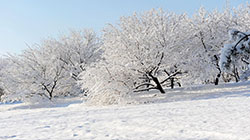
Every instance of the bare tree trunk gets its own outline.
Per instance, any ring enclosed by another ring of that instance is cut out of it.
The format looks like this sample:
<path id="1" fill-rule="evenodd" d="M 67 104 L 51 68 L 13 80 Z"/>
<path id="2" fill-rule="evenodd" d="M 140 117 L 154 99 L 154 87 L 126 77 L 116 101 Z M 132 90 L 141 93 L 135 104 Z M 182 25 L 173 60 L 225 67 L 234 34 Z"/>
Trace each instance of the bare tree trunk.
<path id="1" fill-rule="evenodd" d="M 236 82 L 239 82 L 239 78 L 240 79 L 238 71 L 235 65 L 233 65 L 233 77 L 234 77 Z"/>
<path id="2" fill-rule="evenodd" d="M 170 84 L 172 90 L 174 87 L 174 78 L 170 78 Z"/>
<path id="3" fill-rule="evenodd" d="M 216 84 L 214 85 L 218 85 L 219 83 L 219 79 L 221 75 L 222 72 L 219 66 L 219 59 L 216 54 L 215 56 L 214 54 L 214 57 L 216 61 L 216 67 L 219 71 L 219 74 L 217 74 L 216 78 L 214 83 Z"/>
<path id="4" fill-rule="evenodd" d="M 215 81 L 215 85 L 218 85 L 219 83 L 219 79 L 221 75 L 220 73 L 219 73 L 216 78 Z"/>
<path id="5" fill-rule="evenodd" d="M 150 72 L 149 75 L 155 83 L 156 85 L 156 89 L 158 89 L 161 93 L 165 93 L 165 92 L 160 83 L 157 77 L 154 77 Z"/>

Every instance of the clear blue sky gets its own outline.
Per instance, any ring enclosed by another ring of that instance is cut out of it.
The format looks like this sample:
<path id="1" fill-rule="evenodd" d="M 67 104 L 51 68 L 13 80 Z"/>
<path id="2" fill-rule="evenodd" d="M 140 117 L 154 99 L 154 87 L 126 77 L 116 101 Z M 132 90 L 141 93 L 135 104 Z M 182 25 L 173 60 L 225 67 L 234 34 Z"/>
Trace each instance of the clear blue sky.
<path id="1" fill-rule="evenodd" d="M 141 12 L 155 8 L 162 8 L 165 10 L 181 13 L 185 12 L 191 15 L 201 6 L 204 6 L 207 10 L 218 9 L 223 9 L 225 6 L 226 0 L 0 0 L 0 54 L 13 53 L 20 53 L 23 49 L 27 48 L 26 43 L 29 44 L 39 43 L 43 39 L 50 37 L 56 37 L 62 33 L 66 33 L 70 29 L 91 28 L 98 32 L 108 23 L 118 23 L 120 16 L 130 15 L 134 12 Z M 233 8 L 250 0 L 228 0 L 231 6 Z"/>

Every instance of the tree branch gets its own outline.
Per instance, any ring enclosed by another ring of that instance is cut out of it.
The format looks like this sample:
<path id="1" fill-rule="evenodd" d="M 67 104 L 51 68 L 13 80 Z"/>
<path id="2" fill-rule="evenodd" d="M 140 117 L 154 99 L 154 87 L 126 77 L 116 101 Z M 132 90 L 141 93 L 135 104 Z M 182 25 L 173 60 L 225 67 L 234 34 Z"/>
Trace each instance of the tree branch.
<path id="1" fill-rule="evenodd" d="M 156 87 L 153 87 L 144 89 L 136 90 L 133 92 L 138 92 L 147 91 L 153 89 L 158 89 Z"/>
<path id="2" fill-rule="evenodd" d="M 234 47 L 235 50 L 237 46 L 242 40 L 247 39 L 248 39 L 248 35 L 249 37 L 250 35 L 250 34 L 246 35 L 239 40 Z"/>
<path id="3" fill-rule="evenodd" d="M 145 86 L 153 86 L 154 88 L 155 85 L 148 83 L 144 83 L 146 84 L 142 84 L 134 88 L 137 89 L 140 87 Z"/>
<path id="4" fill-rule="evenodd" d="M 159 83 L 162 84 L 164 83 L 174 76 L 176 76 L 178 74 L 182 74 L 182 72 L 180 71 L 178 71 L 172 74 L 173 75 L 169 75 L 169 77 L 168 77 L 164 80 L 161 82 Z"/>

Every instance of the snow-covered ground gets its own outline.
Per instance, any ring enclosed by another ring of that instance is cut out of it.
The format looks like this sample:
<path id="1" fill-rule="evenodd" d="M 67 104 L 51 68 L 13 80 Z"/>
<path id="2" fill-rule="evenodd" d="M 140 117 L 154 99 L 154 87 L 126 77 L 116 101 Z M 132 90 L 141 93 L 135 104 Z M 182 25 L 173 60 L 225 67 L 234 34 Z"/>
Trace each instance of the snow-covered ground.
<path id="1" fill-rule="evenodd" d="M 86 140 L 90 139 L 107 140 L 188 140 L 250 140 L 250 83 L 241 83 L 237 84 L 231 84 L 216 86 L 199 86 L 187 88 L 181 88 L 167 91 L 167 94 L 160 94 L 152 92 L 148 94 L 138 94 L 134 97 L 139 101 L 149 103 L 141 105 L 115 106 L 97 107 L 91 107 L 77 101 L 73 101 L 67 104 L 58 104 L 53 107 L 39 108 L 39 106 L 28 106 L 24 104 L 4 104 L 0 105 L 0 139 L 50 140 L 69 140 L 73 139 Z"/>

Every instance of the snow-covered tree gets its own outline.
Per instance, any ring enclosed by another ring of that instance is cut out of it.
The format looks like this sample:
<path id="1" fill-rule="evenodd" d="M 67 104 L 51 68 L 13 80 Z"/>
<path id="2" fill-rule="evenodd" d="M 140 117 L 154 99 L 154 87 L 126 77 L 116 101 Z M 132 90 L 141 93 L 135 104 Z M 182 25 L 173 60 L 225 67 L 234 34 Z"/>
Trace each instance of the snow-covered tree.
<path id="1" fill-rule="evenodd" d="M 186 34 L 183 26 L 187 18 L 186 14 L 180 15 L 176 15 L 176 14 L 154 9 L 141 15 L 135 13 L 134 15 L 127 17 L 121 17 L 120 22 L 118 26 L 110 25 L 104 29 L 103 44 L 104 56 L 106 65 L 96 69 L 95 71 L 90 70 L 92 77 L 88 82 L 95 84 L 91 86 L 87 86 L 91 94 L 95 94 L 96 92 L 92 87 L 99 87 L 112 90 L 122 94 L 128 94 L 134 91 L 140 91 L 156 89 L 163 93 L 165 92 L 163 88 L 177 84 L 177 76 L 180 76 L 183 72 L 180 67 L 175 67 L 176 71 L 171 71 L 172 67 L 180 65 L 178 60 L 182 57 L 179 54 L 184 46 L 182 41 Z M 105 98 L 110 98 L 104 96 L 106 93 L 96 93 L 101 95 Z M 120 84 L 120 88 L 116 87 L 118 82 Z M 184 36 L 180 36 L 181 32 Z M 101 74 L 101 77 L 97 77 Z"/>
<path id="2" fill-rule="evenodd" d="M 64 71 L 68 74 L 69 74 L 71 78 L 69 83 L 69 87 L 72 89 L 70 94 L 78 94 L 81 89 L 78 85 L 77 83 L 79 80 L 79 75 L 80 73 L 85 71 L 88 66 L 92 63 L 97 62 L 102 59 L 102 55 L 103 51 L 100 49 L 101 41 L 97 36 L 94 31 L 89 29 L 84 29 L 86 30 L 80 30 L 78 31 L 74 30 L 70 31 L 70 34 L 68 35 L 63 36 L 58 39 L 51 39 L 46 41 L 53 45 L 53 47 L 57 47 L 57 53 L 55 54 L 58 60 L 60 60 L 64 65 Z M 86 80 L 88 79 L 83 79 Z"/>
<path id="3" fill-rule="evenodd" d="M 101 57 L 102 51 L 100 48 L 101 42 L 99 38 L 97 36 L 94 31 L 90 30 L 83 30 L 81 31 L 72 31 L 71 30 L 70 35 L 61 37 L 60 39 L 55 42 L 55 43 L 60 50 L 58 58 L 64 63 L 65 63 L 67 67 L 66 66 L 67 71 L 71 74 L 72 78 L 76 81 L 80 80 L 79 79 L 78 75 L 85 70 L 87 66 L 94 62 L 101 60 Z"/>
<path id="4" fill-rule="evenodd" d="M 19 55 L 10 55 L 6 58 L 8 62 L 8 66 L 4 68 L 1 72 L 2 76 L 1 84 L 6 92 L 5 100 L 29 100 L 33 98 L 38 99 L 41 97 L 46 97 L 51 100 L 54 96 L 63 96 L 82 93 L 82 91 L 77 84 L 78 78 L 79 73 L 85 70 L 85 68 L 93 62 L 98 61 L 101 57 L 101 51 L 99 48 L 99 40 L 93 31 L 89 30 L 82 31 L 72 31 L 70 35 L 62 37 L 61 39 L 48 39 L 43 41 L 40 45 L 36 45 L 25 50 Z"/>
<path id="5" fill-rule="evenodd" d="M 179 55 L 173 55 L 175 54 L 179 54 L 178 50 L 182 49 L 181 45 L 181 41 L 183 36 L 179 36 L 183 28 L 183 24 L 186 19 L 186 15 L 178 15 L 171 13 L 165 12 L 161 10 L 154 10 L 154 9 L 141 15 L 139 14 L 135 14 L 132 16 L 126 17 L 122 17 L 118 27 L 111 25 L 105 29 L 104 34 L 104 42 L 105 58 L 108 63 L 117 66 L 123 66 L 127 73 L 136 77 L 134 81 L 130 85 L 138 90 L 142 88 L 149 87 L 145 89 L 157 89 L 161 92 L 164 93 L 162 86 L 169 81 L 165 80 L 168 78 L 166 71 L 179 62 L 175 61 L 178 60 Z M 181 69 L 177 71 L 181 74 Z"/>
<path id="6" fill-rule="evenodd" d="M 84 79 L 79 81 L 79 82 L 82 86 L 82 88 L 86 91 L 87 97 L 87 102 L 85 103 L 92 105 L 100 105 L 121 104 L 126 104 L 132 101 L 128 99 L 131 92 L 130 83 L 133 82 L 134 77 L 131 75 L 127 75 L 125 74 L 130 74 L 125 72 L 127 70 L 123 68 L 125 67 L 115 67 L 112 65 L 102 61 L 97 63 L 86 69 L 86 72 L 81 73 L 81 78 Z"/>
<path id="7" fill-rule="evenodd" d="M 240 72 L 241 76 L 237 77 L 242 80 L 247 80 L 250 75 L 249 65 L 250 47 L 250 32 L 242 32 L 234 29 L 229 31 L 229 43 L 231 44 L 225 44 L 223 49 L 221 50 L 220 68 L 224 71 L 229 73 L 236 69 L 238 66 L 239 74 Z"/>
<path id="8" fill-rule="evenodd" d="M 19 56 L 11 55 L 7 58 L 9 63 L 8 67 L 4 69 L 3 73 L 2 82 L 4 89 L 6 93 L 6 100 L 22 100 L 29 99 L 33 97 L 36 98 L 38 95 L 42 97 L 47 97 L 49 100 L 57 94 L 64 92 L 65 87 L 61 86 L 63 81 L 62 79 L 66 78 L 67 76 L 63 70 L 64 64 L 59 61 L 54 55 L 57 52 L 54 48 L 45 43 L 43 47 L 31 48 L 27 49 Z"/>
<path id="9" fill-rule="evenodd" d="M 234 76 L 223 73 L 219 66 L 220 53 L 221 47 L 222 49 L 224 43 L 228 40 L 227 33 L 229 29 L 236 28 L 246 31 L 250 27 L 247 27 L 249 24 L 247 20 L 246 21 L 242 20 L 247 18 L 245 17 L 250 17 L 247 11 L 249 11 L 249 4 L 245 5 L 240 7 L 233 10 L 227 7 L 221 12 L 217 10 L 214 10 L 210 12 L 205 10 L 204 8 L 200 8 L 198 12 L 194 14 L 188 23 L 187 30 L 189 30 L 189 37 L 185 43 L 186 49 L 186 54 L 189 54 L 186 60 L 188 75 L 187 79 L 191 79 L 186 84 L 192 84 L 209 83 L 218 84 L 219 80 L 223 82 L 230 81 Z M 239 12 L 241 10 L 242 14 Z"/>
<path id="10" fill-rule="evenodd" d="M 5 59 L 1 57 L 0 58 L 0 83 L 1 83 L 3 75 L 2 73 L 3 69 L 7 66 L 7 63 Z M 4 94 L 4 90 L 1 84 L 0 85 L 0 103 L 2 101 L 1 98 L 1 96 L 5 95 Z"/>
<path id="11" fill-rule="evenodd" d="M 200 8 L 198 12 L 194 14 L 192 18 L 188 24 L 191 25 L 187 27 L 189 30 L 189 37 L 187 41 L 186 46 L 188 51 L 185 53 L 189 54 L 188 58 L 186 63 L 188 64 L 186 68 L 189 72 L 189 78 L 193 79 L 188 84 L 196 83 L 194 84 L 205 83 L 211 83 L 218 84 L 219 80 L 221 76 L 221 72 L 220 68 L 218 64 L 219 58 L 219 52 L 224 42 L 228 39 L 225 35 L 229 27 L 235 26 L 233 16 L 230 9 L 226 9 L 222 12 L 215 10 L 211 12 L 206 11 L 204 8 Z"/>

